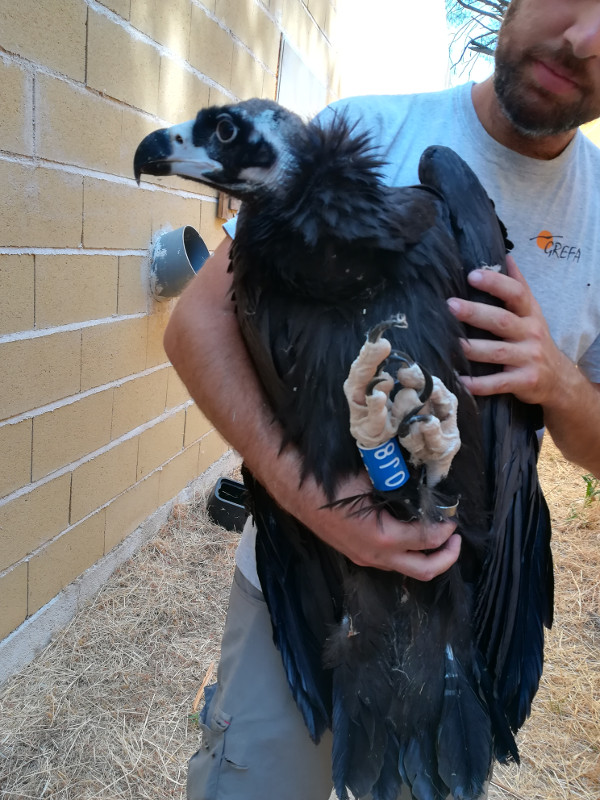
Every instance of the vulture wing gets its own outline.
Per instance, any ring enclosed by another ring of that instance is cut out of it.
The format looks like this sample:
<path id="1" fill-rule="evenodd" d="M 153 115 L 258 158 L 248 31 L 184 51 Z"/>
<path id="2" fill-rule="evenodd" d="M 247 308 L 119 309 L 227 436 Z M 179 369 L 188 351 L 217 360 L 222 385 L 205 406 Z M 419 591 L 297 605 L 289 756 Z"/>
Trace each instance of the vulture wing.
<path id="1" fill-rule="evenodd" d="M 492 529 L 490 544 L 477 590 L 475 615 L 477 642 L 494 676 L 494 691 L 501 699 L 513 731 L 517 731 L 530 713 L 531 703 L 538 686 L 543 664 L 543 626 L 552 626 L 554 590 L 552 558 L 550 547 L 550 517 L 537 476 L 538 430 L 543 425 L 542 408 L 525 405 L 511 395 L 500 395 L 478 400 L 487 460 Z M 431 147 L 423 155 L 419 172 L 421 181 L 439 190 L 448 206 L 453 232 L 466 271 L 482 265 L 504 265 L 498 238 L 507 232 L 484 204 L 464 202 L 473 188 L 472 179 L 461 161 L 448 149 Z M 469 299 L 490 302 L 490 297 L 469 288 Z M 472 364 L 479 374 L 493 368 L 488 365 Z M 499 751 L 497 755 L 504 758 L 508 753 Z"/>

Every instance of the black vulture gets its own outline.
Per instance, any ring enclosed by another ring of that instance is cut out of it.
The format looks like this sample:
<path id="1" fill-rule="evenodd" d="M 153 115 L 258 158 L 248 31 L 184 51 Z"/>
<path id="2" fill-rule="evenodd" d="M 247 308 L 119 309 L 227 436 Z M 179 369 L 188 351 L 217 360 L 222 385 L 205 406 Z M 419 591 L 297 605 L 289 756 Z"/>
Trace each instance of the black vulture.
<path id="1" fill-rule="evenodd" d="M 421 155 L 418 186 L 389 188 L 381 180 L 381 163 L 366 134 L 357 132 L 340 113 L 330 123 L 306 122 L 269 100 L 253 100 L 199 111 L 195 120 L 150 134 L 138 145 L 134 173 L 176 174 L 217 188 L 243 200 L 231 253 L 232 290 L 242 334 L 287 443 L 292 442 L 301 452 L 304 475 L 313 475 L 333 502 L 339 481 L 360 471 L 362 463 L 355 436 L 368 439 L 382 413 L 384 436 L 361 444 L 389 456 L 383 487 L 346 501 L 347 514 L 390 513 L 403 520 L 455 514 L 463 543 L 458 563 L 430 583 L 358 565 L 334 550 L 279 507 L 247 469 L 244 478 L 256 527 L 258 572 L 291 690 L 315 743 L 328 727 L 333 731 L 333 782 L 339 798 L 372 794 L 374 800 L 393 800 L 405 783 L 416 800 L 473 800 L 480 796 L 494 760 L 519 759 L 514 734 L 528 716 L 543 667 L 543 626 L 552 624 L 553 589 L 549 517 L 536 472 L 540 410 L 506 395 L 474 399 L 457 376 L 487 367 L 467 364 L 459 340 L 469 334 L 446 309 L 450 295 L 492 301 L 469 287 L 465 275 L 478 266 L 506 270 L 507 235 L 477 177 L 453 151 L 435 144 Z M 375 405 L 375 419 L 361 419 Z M 434 452 L 419 452 L 425 442 Z"/>

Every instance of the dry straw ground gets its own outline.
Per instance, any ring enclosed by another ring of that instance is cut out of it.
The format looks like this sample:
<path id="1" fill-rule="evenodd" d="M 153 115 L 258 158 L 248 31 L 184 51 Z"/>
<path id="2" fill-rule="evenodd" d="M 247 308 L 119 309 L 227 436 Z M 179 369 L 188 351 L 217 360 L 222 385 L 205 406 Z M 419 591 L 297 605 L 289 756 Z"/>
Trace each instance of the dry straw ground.
<path id="1" fill-rule="evenodd" d="M 199 737 L 193 703 L 210 665 L 216 663 L 237 537 L 210 524 L 203 513 L 203 497 L 191 505 L 177 507 L 167 527 L 114 575 L 90 607 L 80 613 L 31 666 L 9 681 L 0 692 L 0 797 L 4 800 L 89 800 L 184 798 L 186 760 L 196 748 Z M 586 485 L 579 470 L 565 463 L 548 441 L 542 457 L 542 475 L 553 518 L 557 589 L 556 625 L 548 638 L 545 674 L 532 716 L 520 736 L 522 767 L 497 768 L 490 796 L 494 800 L 563 800 L 567 798 L 600 799 L 600 499 L 585 500 Z"/>

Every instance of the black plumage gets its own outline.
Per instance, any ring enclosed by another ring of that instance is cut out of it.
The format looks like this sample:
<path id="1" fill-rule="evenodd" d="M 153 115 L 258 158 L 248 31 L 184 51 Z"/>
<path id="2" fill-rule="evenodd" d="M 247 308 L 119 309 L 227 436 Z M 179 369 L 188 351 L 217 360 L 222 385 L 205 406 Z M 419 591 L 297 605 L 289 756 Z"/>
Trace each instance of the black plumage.
<path id="1" fill-rule="evenodd" d="M 411 478 L 402 488 L 353 500 L 347 513 L 370 513 L 383 508 L 401 519 L 439 515 L 459 499 L 458 528 L 463 540 L 459 561 L 446 573 L 426 584 L 394 573 L 359 567 L 328 546 L 278 506 L 246 469 L 245 481 L 257 528 L 257 567 L 291 690 L 315 742 L 328 727 L 333 729 L 333 781 L 339 797 L 372 795 L 375 800 L 393 800 L 404 783 L 416 800 L 469 799 L 480 796 L 493 759 L 519 758 L 513 735 L 529 713 L 543 666 L 543 627 L 552 620 L 552 572 L 549 517 L 536 473 L 538 411 L 507 395 L 473 399 L 456 376 L 470 370 L 458 340 L 467 333 L 446 308 L 450 295 L 490 301 L 470 288 L 465 277 L 473 268 L 492 264 L 505 271 L 506 236 L 491 203 L 474 174 L 456 154 L 443 147 L 428 148 L 420 161 L 420 187 L 388 188 L 380 178 L 381 165 L 365 135 L 357 134 L 341 115 L 328 124 L 306 123 L 270 101 L 253 101 L 201 111 L 195 121 L 153 133 L 141 143 L 135 156 L 134 173 L 178 174 L 221 189 L 244 200 L 231 253 L 232 288 L 242 333 L 285 438 L 300 450 L 304 475 L 314 475 L 332 501 L 339 481 L 361 469 L 361 458 L 349 429 L 349 412 L 342 386 L 367 334 L 380 323 L 405 314 L 407 327 L 391 326 L 385 332 L 395 351 L 403 351 L 437 377 L 457 396 L 461 445 L 448 474 L 434 489 L 421 466 L 410 465 Z"/>

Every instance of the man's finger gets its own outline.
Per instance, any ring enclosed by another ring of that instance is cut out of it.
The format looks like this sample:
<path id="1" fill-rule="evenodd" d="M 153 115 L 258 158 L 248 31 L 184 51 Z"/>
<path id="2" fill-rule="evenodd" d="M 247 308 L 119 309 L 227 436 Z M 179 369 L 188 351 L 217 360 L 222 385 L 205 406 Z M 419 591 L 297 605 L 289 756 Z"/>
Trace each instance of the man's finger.
<path id="1" fill-rule="evenodd" d="M 457 298 L 450 298 L 447 303 L 451 311 L 456 318 L 478 329 L 487 331 L 502 339 L 509 340 L 519 340 L 522 336 L 518 316 L 507 309 Z"/>
<path id="2" fill-rule="evenodd" d="M 507 393 L 511 391 L 506 372 L 499 372 L 489 375 L 476 377 L 462 376 L 459 378 L 467 390 L 474 396 L 490 396 L 490 395 Z"/>
<path id="3" fill-rule="evenodd" d="M 453 534 L 442 547 L 430 553 L 425 553 L 421 551 L 410 551 L 399 555 L 394 567 L 398 572 L 421 581 L 429 581 L 448 570 L 458 559 L 461 547 L 461 535 Z"/>
<path id="4" fill-rule="evenodd" d="M 531 294 L 527 285 L 515 262 L 511 259 L 507 275 L 491 270 L 482 269 L 474 270 L 468 275 L 468 281 L 474 287 L 489 294 L 503 302 L 507 308 L 519 316 L 525 316 L 530 312 Z"/>
<path id="5" fill-rule="evenodd" d="M 481 363 L 486 363 L 507 366 L 517 367 L 522 365 L 526 362 L 526 358 L 519 343 L 508 342 L 504 340 L 476 339 L 462 339 L 461 345 L 466 356 L 470 361 Z"/>

